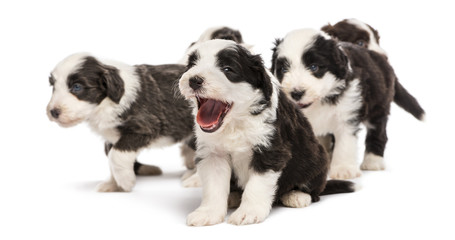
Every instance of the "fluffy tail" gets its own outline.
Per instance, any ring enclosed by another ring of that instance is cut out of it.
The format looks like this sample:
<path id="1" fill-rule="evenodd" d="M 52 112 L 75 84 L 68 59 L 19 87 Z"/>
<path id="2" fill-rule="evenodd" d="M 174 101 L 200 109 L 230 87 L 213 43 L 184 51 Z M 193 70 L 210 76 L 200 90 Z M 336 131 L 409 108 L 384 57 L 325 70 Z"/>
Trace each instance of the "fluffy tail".
<path id="1" fill-rule="evenodd" d="M 325 195 L 341 193 L 347 193 L 354 192 L 355 190 L 355 185 L 353 182 L 341 180 L 329 180 L 328 182 L 327 180 L 326 186 L 322 193 L 319 194 L 321 195 Z"/>
<path id="2" fill-rule="evenodd" d="M 424 120 L 425 114 L 424 110 L 422 108 L 419 104 L 418 102 L 397 80 L 395 83 L 395 89 L 394 102 L 399 106 L 419 120 Z"/>

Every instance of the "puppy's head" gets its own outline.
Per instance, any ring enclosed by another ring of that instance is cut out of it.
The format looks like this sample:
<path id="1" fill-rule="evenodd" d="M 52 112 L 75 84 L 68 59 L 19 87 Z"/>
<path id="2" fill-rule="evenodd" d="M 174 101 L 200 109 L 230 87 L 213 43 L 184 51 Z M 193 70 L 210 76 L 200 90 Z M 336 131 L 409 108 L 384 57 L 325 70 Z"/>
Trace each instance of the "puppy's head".
<path id="1" fill-rule="evenodd" d="M 350 42 L 357 45 L 382 54 L 386 55 L 386 53 L 379 45 L 379 41 L 380 37 L 378 31 L 367 24 L 356 19 L 346 19 L 339 22 L 334 25 L 333 26 L 329 24 L 320 29 L 325 32 L 331 36 L 345 42 Z"/>
<path id="2" fill-rule="evenodd" d="M 182 76 L 179 82 L 180 91 L 184 97 L 190 100 L 194 103 L 194 113 L 197 123 L 204 132 L 222 132 L 224 126 L 236 121 L 241 121 L 247 117 L 260 114 L 266 106 L 270 106 L 271 96 L 273 91 L 271 80 L 264 67 L 262 60 L 260 56 L 251 54 L 248 50 L 232 41 L 224 40 L 212 40 L 200 44 L 190 55 L 186 71 Z"/>
<path id="3" fill-rule="evenodd" d="M 63 127 L 70 127 L 88 119 L 91 114 L 102 101 L 106 99 L 118 104 L 124 92 L 124 85 L 117 68 L 103 64 L 93 57 L 84 53 L 79 53 L 70 56 L 59 63 L 57 65 L 51 73 L 49 79 L 50 84 L 53 88 L 52 97 L 47 107 L 47 114 L 50 120 L 56 122 Z"/>
<path id="4" fill-rule="evenodd" d="M 346 80 L 349 70 L 348 60 L 343 51 L 334 40 L 324 33 L 311 29 L 302 29 L 293 31 L 286 35 L 284 39 L 278 39 L 273 50 L 272 63 L 272 71 L 281 83 L 282 88 L 289 98 L 298 104 L 300 108 L 304 109 L 310 107 L 314 102 L 321 101 L 321 102 L 330 101 L 342 91 L 346 85 Z"/>

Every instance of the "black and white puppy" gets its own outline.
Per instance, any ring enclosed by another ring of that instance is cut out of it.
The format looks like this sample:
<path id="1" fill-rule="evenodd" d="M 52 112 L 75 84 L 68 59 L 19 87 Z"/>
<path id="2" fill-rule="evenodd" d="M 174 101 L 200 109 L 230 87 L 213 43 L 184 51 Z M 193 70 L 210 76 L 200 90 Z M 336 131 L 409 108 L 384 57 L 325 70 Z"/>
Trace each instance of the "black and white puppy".
<path id="1" fill-rule="evenodd" d="M 321 30 L 325 32 L 334 38 L 346 42 L 350 42 L 357 45 L 379 53 L 387 56 L 386 51 L 380 47 L 379 42 L 380 36 L 377 30 L 372 27 L 368 24 L 356 19 L 346 19 L 339 22 L 334 25 L 328 24 L 322 27 Z"/>
<path id="2" fill-rule="evenodd" d="M 202 204 L 188 216 L 186 224 L 196 226 L 217 224 L 225 220 L 231 179 L 243 192 L 239 208 L 229 218 L 227 222 L 238 225 L 262 222 L 269 214 L 273 203 L 278 202 L 291 207 L 303 207 L 309 205 L 311 201 L 318 201 L 321 194 L 353 191 L 353 183 L 341 181 L 326 182 L 329 163 L 324 150 L 318 143 L 314 136 L 308 121 L 280 89 L 278 81 L 264 66 L 260 56 L 251 54 L 248 50 L 232 41 L 222 40 L 212 40 L 200 44 L 190 55 L 187 70 L 180 79 L 179 86 L 181 93 L 192 103 L 196 126 L 195 131 L 197 139 L 197 170 L 202 180 L 203 191 Z"/>
<path id="3" fill-rule="evenodd" d="M 70 127 L 85 121 L 98 134 L 104 138 L 106 155 L 108 156 L 111 175 L 109 180 L 98 185 L 97 190 L 101 192 L 124 191 L 131 191 L 135 183 L 135 174 L 160 174 L 161 170 L 157 167 L 143 165 L 137 162 L 136 158 L 142 149 L 153 147 L 159 147 L 190 139 L 192 135 L 193 125 L 191 110 L 187 102 L 182 98 L 174 97 L 178 79 L 186 68 L 182 65 L 141 65 L 131 66 L 118 62 L 101 60 L 85 53 L 79 53 L 70 56 L 61 61 L 51 73 L 49 80 L 53 90 L 52 97 L 47 107 L 47 113 L 50 120 L 56 122 L 63 127 Z M 195 153 L 187 152 L 187 157 L 192 159 Z"/>
<path id="4" fill-rule="evenodd" d="M 202 33 L 197 41 L 190 44 L 183 57 L 179 62 L 181 64 L 187 65 L 189 55 L 200 43 L 215 39 L 231 40 L 249 49 L 253 47 L 244 43 L 242 35 L 239 30 L 234 29 L 226 26 L 221 26 L 219 27 L 212 27 L 207 29 Z M 189 170 L 185 172 L 182 178 L 182 186 L 187 187 L 201 187 L 200 177 L 198 175 L 194 166 L 194 160 L 186 157 L 185 165 Z M 182 145 L 182 151 L 185 151 L 186 145 Z"/>
<path id="5" fill-rule="evenodd" d="M 186 51 L 183 57 L 179 62 L 179 64 L 184 64 L 185 66 L 188 62 L 188 56 L 197 46 L 199 44 L 210 40 L 217 39 L 231 40 L 239 44 L 241 44 L 248 49 L 252 49 L 252 46 L 244 43 L 242 35 L 240 31 L 226 26 L 219 26 L 217 27 L 212 27 L 207 29 L 201 34 L 199 38 L 196 42 L 192 42 Z"/>
<path id="6" fill-rule="evenodd" d="M 346 179 L 360 176 L 361 172 L 356 162 L 357 158 L 357 133 L 361 122 L 367 127 L 366 148 L 363 162 L 361 168 L 365 170 L 375 170 L 384 169 L 383 156 L 387 140 L 386 127 L 391 103 L 397 93 L 397 87 L 401 87 L 394 73 L 385 56 L 350 43 L 334 41 L 325 33 L 311 29 L 302 29 L 290 32 L 284 39 L 277 39 L 272 58 L 272 71 L 280 81 L 285 92 L 301 109 L 310 122 L 316 135 L 321 136 L 328 134 L 335 134 L 335 143 L 329 177 L 339 179 Z M 421 111 L 410 112 L 417 118 L 423 120 L 424 112 L 413 97 L 409 103 Z"/>

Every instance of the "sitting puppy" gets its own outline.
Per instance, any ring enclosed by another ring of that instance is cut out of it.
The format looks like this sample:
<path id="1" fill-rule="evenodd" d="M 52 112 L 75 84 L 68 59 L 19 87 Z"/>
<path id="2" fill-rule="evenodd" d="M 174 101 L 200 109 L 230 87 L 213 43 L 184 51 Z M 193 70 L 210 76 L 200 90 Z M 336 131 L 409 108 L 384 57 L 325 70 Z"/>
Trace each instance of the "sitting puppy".
<path id="1" fill-rule="evenodd" d="M 357 142 L 356 134 L 359 130 L 360 123 L 364 123 L 367 129 L 366 148 L 362 169 L 374 170 L 384 168 L 383 156 L 387 140 L 386 127 L 391 103 L 396 93 L 397 86 L 401 86 L 398 82 L 393 70 L 385 56 L 350 43 L 342 42 L 337 42 L 324 33 L 310 29 L 303 29 L 290 32 L 284 39 L 276 41 L 276 46 L 273 50 L 272 71 L 280 81 L 285 92 L 301 109 L 310 122 L 316 135 L 334 134 L 336 143 L 335 143 L 330 171 L 330 178 L 345 179 L 361 176 L 360 170 L 356 162 Z M 415 117 L 421 120 L 425 117 L 423 110 Z"/>
<path id="2" fill-rule="evenodd" d="M 326 182 L 329 163 L 324 150 L 317 142 L 307 120 L 280 90 L 278 82 L 264 66 L 260 56 L 251 54 L 248 50 L 232 41 L 222 40 L 212 40 L 200 44 L 190 55 L 187 70 L 182 76 L 179 83 L 180 92 L 192 103 L 196 124 L 197 150 L 196 154 L 197 170 L 202 180 L 203 194 L 201 206 L 188 216 L 186 224 L 196 226 L 217 224 L 223 221 L 227 212 L 231 175 L 237 187 L 243 190 L 240 206 L 228 219 L 229 223 L 238 225 L 262 222 L 268 215 L 274 202 L 280 202 L 286 206 L 295 207 L 302 207 L 319 200 L 319 195 L 340 192 L 353 192 L 352 182 L 332 181 Z"/>
<path id="3" fill-rule="evenodd" d="M 111 173 L 111 178 L 97 186 L 99 192 L 126 191 L 131 191 L 135 183 L 135 174 L 161 174 L 161 169 L 140 164 L 135 160 L 141 150 L 151 147 L 158 147 L 171 144 L 191 138 L 193 127 L 191 111 L 185 99 L 174 98 L 176 82 L 186 68 L 182 65 L 161 65 L 157 66 L 143 65 L 131 66 L 117 62 L 100 60 L 87 54 L 80 53 L 69 56 L 59 63 L 51 73 L 49 80 L 53 90 L 52 97 L 47 107 L 47 113 L 50 120 L 56 122 L 63 127 L 70 127 L 82 122 L 87 121 L 92 130 L 104 137 L 106 155 L 108 156 Z M 189 152 L 187 157 L 192 158 L 193 153 Z"/>
<path id="4" fill-rule="evenodd" d="M 231 40 L 244 46 L 248 48 L 253 48 L 250 45 L 244 44 L 242 36 L 240 31 L 227 27 L 212 27 L 203 32 L 198 40 L 198 41 L 191 43 L 184 55 L 184 57 L 178 63 L 186 65 L 188 62 L 188 57 L 189 55 L 197 45 L 203 42 L 215 39 L 220 39 Z M 185 187 L 200 187 L 201 185 L 199 176 L 196 171 L 195 166 L 194 160 L 190 158 L 186 158 L 185 165 L 189 169 L 182 177 L 182 185 Z M 186 151 L 187 148 L 186 145 L 182 145 L 182 151 Z M 189 149 L 191 151 L 193 150 Z"/>

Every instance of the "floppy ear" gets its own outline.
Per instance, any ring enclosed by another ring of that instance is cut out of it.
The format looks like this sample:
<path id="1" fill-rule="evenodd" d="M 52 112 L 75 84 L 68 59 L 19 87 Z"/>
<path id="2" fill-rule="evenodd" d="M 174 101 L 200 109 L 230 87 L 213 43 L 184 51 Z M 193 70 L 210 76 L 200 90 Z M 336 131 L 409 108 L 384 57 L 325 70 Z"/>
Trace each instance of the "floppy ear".
<path id="1" fill-rule="evenodd" d="M 257 80 L 257 84 L 258 88 L 262 90 L 266 101 L 270 101 L 273 91 L 271 80 L 265 69 L 261 56 L 259 54 L 257 55 L 250 55 L 250 60 L 252 64 L 250 65 L 251 70 L 256 74 Z"/>
<path id="2" fill-rule="evenodd" d="M 345 52 L 342 47 L 341 45 L 337 44 L 334 45 L 333 53 L 333 57 L 335 65 L 337 66 L 339 78 L 344 79 L 346 78 L 349 71 L 348 70 L 349 66 L 348 65 L 348 59 Z"/>
<path id="3" fill-rule="evenodd" d="M 119 72 L 116 68 L 111 66 L 103 65 L 103 75 L 102 77 L 103 85 L 106 89 L 106 93 L 109 98 L 114 102 L 118 104 L 125 91 L 124 86 L 124 82 L 122 78 L 120 77 Z"/>
<path id="4" fill-rule="evenodd" d="M 281 43 L 284 40 L 282 39 L 277 38 L 276 40 L 275 38 L 274 46 L 275 44 L 274 48 L 272 48 L 273 53 L 272 56 L 272 62 L 271 69 L 270 69 L 272 73 L 273 74 L 275 75 L 276 62 L 277 58 L 277 48 Z"/>
<path id="5" fill-rule="evenodd" d="M 328 24 L 322 27 L 321 30 L 329 35 L 333 37 L 336 37 L 336 31 L 334 27 L 329 23 Z"/>

